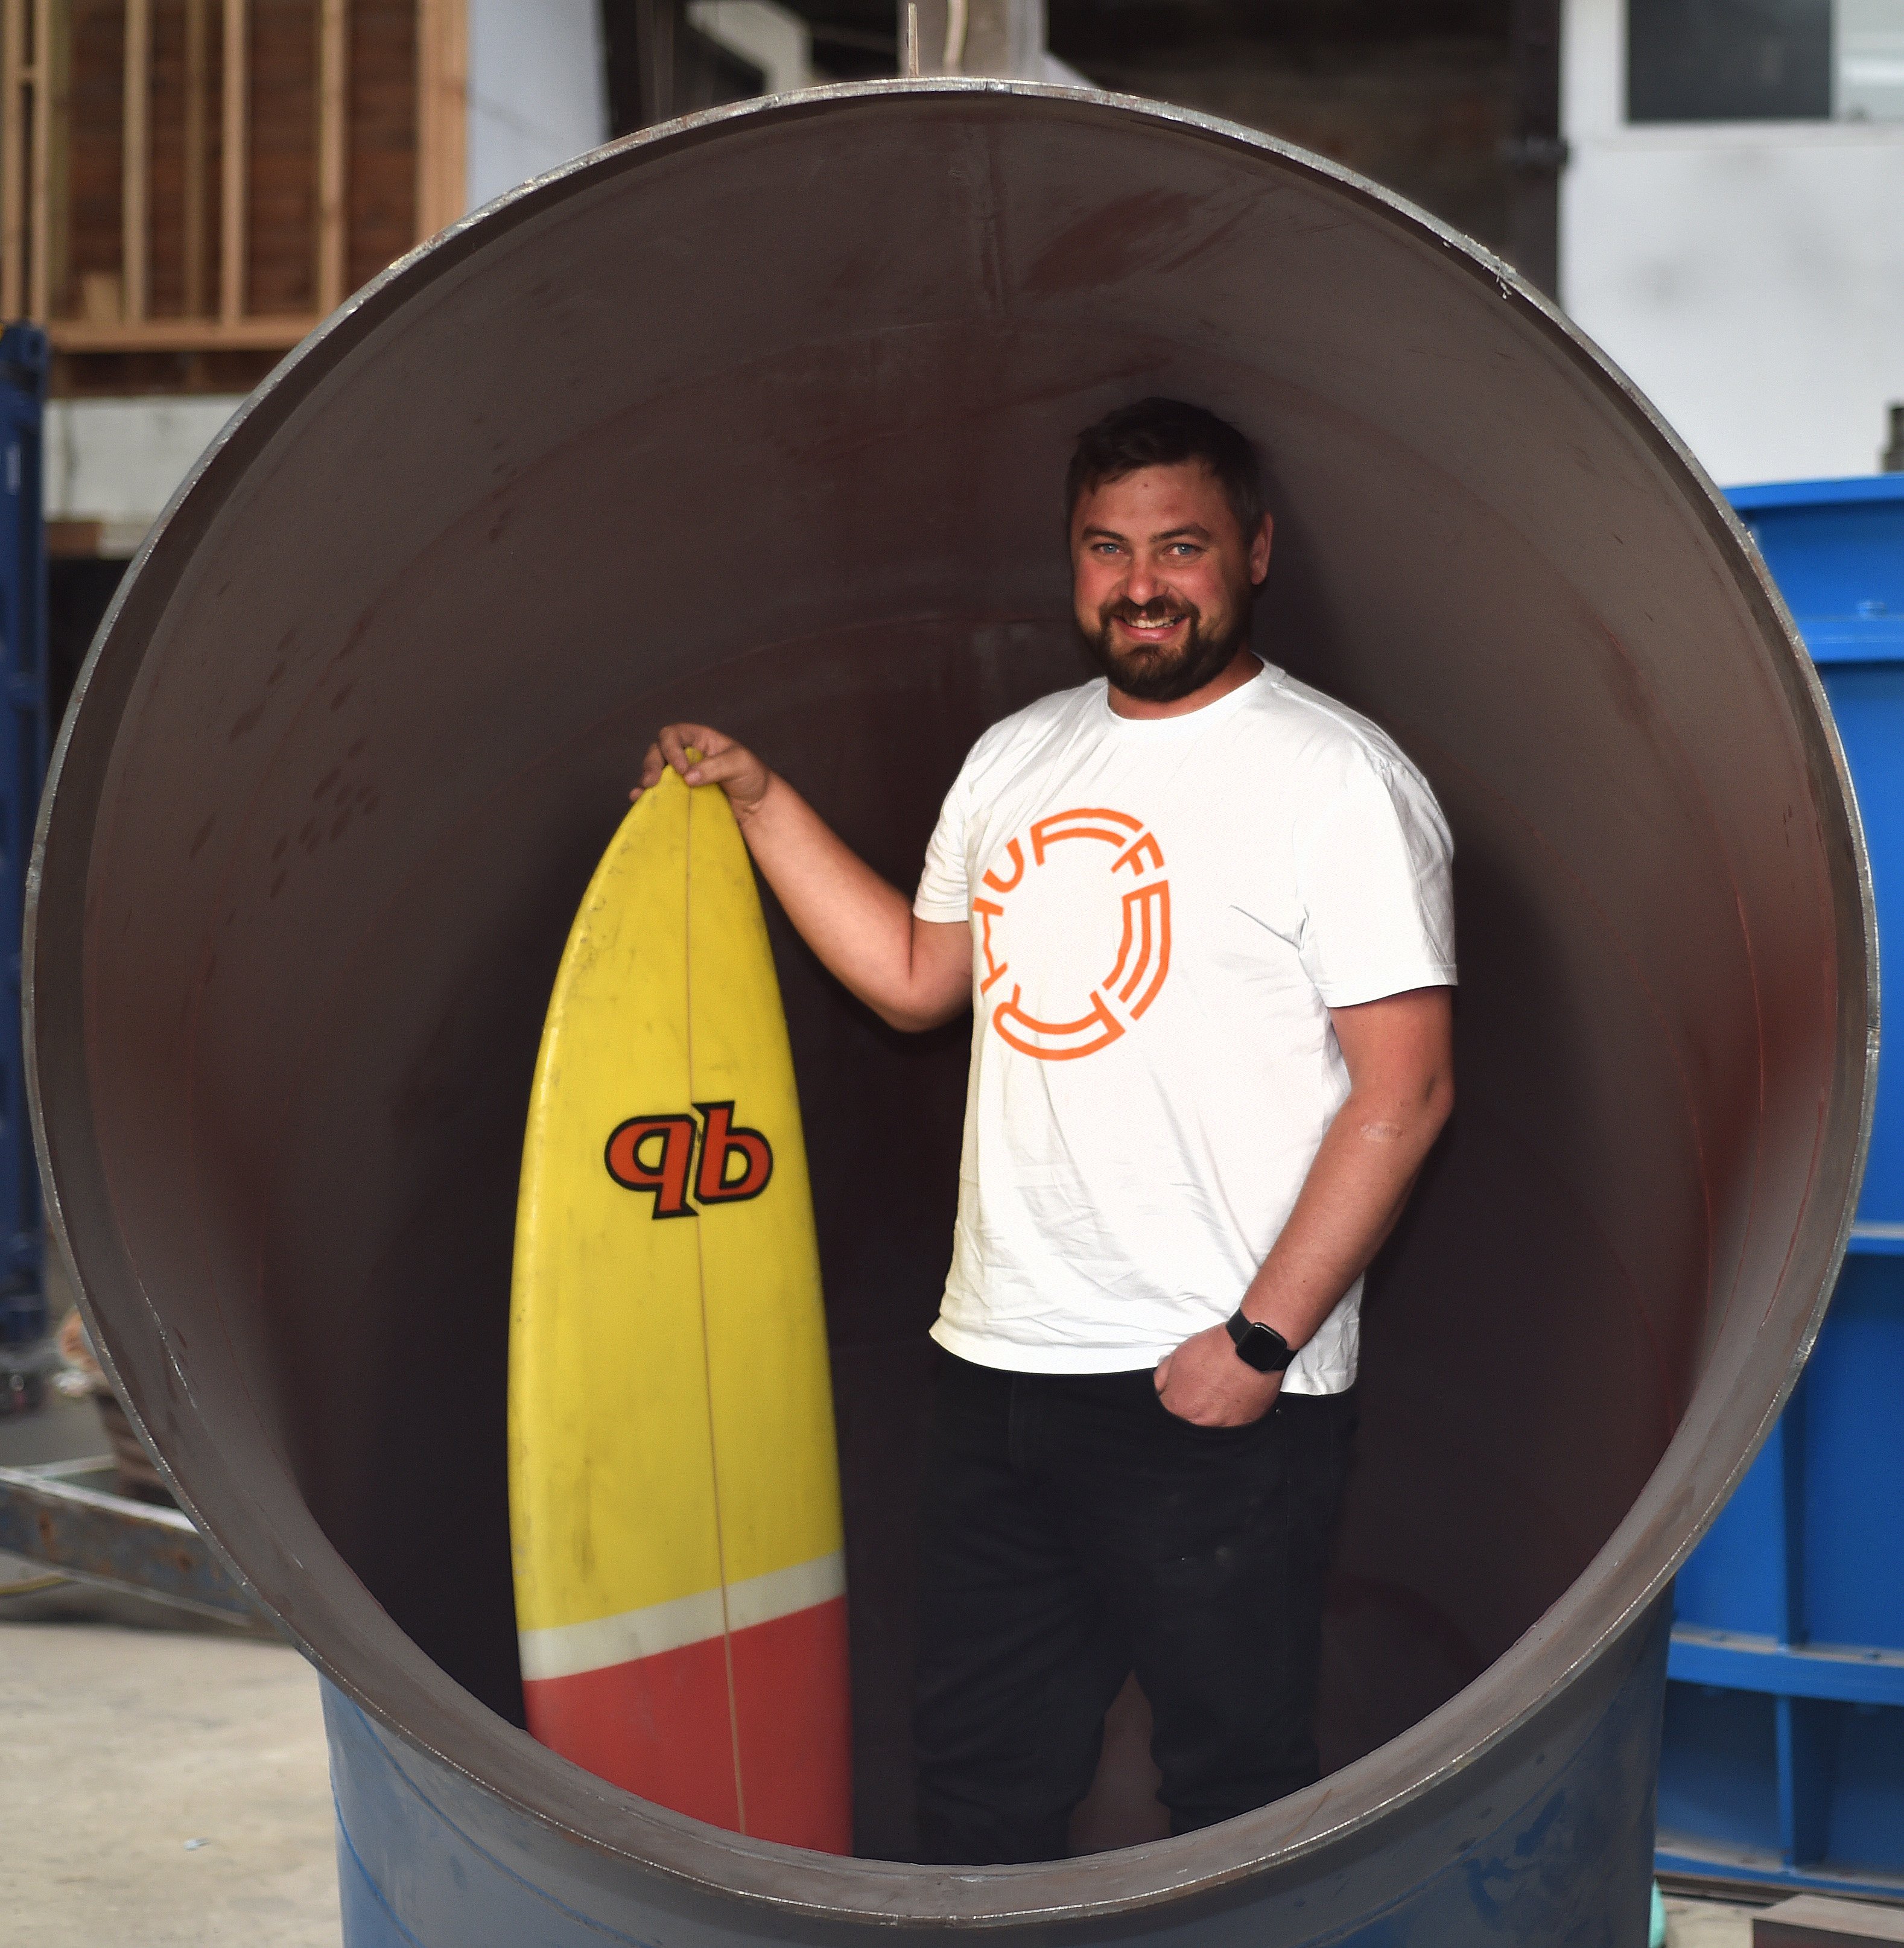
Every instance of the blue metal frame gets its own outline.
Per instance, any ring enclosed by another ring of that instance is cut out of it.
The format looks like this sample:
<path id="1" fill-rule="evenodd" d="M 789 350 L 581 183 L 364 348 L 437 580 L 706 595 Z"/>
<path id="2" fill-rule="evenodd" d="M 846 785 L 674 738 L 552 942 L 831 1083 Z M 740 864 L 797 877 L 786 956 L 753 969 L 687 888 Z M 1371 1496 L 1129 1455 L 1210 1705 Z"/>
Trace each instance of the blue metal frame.
<path id="1" fill-rule="evenodd" d="M 1904 659 L 1904 554 L 1896 538 L 1904 495 L 1904 476 L 1879 476 L 1859 479 L 1785 483 L 1729 489 L 1728 498 L 1751 529 L 1817 664 Z"/>
<path id="2" fill-rule="evenodd" d="M 42 430 L 50 352 L 44 332 L 18 323 L 0 330 L 0 923 L 5 929 L 6 1015 L 0 1034 L 0 1335 L 15 1344 L 45 1329 L 41 1214 L 37 1169 L 29 1129 L 20 1022 L 20 938 L 32 836 L 48 758 L 47 612 L 42 482 Z"/>
<path id="3" fill-rule="evenodd" d="M 175 1508 L 140 1501 L 118 1492 L 116 1469 L 108 1457 L 18 1467 L 0 1467 L 0 1549 L 51 1567 L 75 1580 L 138 1593 L 184 1609 L 228 1619 L 254 1618 L 257 1612 L 191 1518 Z"/>
<path id="4" fill-rule="evenodd" d="M 1847 1260 L 1812 1361 L 1766 1447 L 1678 1580 L 1661 1776 L 1659 1867 L 1788 1887 L 1904 1894 L 1904 1097 L 1896 1056 L 1881 1059 L 1871 1152 Z M 1794 613 L 1829 696 L 1856 785 L 1869 844 L 1883 966 L 1904 967 L 1904 476 L 1738 489 L 1731 494 Z"/>

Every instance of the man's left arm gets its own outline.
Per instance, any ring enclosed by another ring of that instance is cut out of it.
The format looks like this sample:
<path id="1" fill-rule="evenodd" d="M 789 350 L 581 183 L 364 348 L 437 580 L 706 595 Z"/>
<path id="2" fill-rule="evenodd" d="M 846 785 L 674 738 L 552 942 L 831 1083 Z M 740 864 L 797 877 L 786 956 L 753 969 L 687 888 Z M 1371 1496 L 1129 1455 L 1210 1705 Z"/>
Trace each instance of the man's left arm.
<path id="1" fill-rule="evenodd" d="M 1351 1090 L 1326 1132 L 1289 1218 L 1243 1297 L 1242 1311 L 1299 1348 L 1311 1337 L 1369 1262 L 1399 1218 L 1419 1171 L 1453 1108 L 1452 990 L 1433 986 L 1332 1010 L 1332 1018 Z M 1220 1324 L 1192 1337 L 1158 1364 L 1155 1381 L 1165 1407 L 1180 1417 L 1205 1426 L 1241 1425 L 1258 1419 L 1273 1407 L 1282 1376 L 1259 1373 L 1240 1358 L 1226 1328 Z"/>

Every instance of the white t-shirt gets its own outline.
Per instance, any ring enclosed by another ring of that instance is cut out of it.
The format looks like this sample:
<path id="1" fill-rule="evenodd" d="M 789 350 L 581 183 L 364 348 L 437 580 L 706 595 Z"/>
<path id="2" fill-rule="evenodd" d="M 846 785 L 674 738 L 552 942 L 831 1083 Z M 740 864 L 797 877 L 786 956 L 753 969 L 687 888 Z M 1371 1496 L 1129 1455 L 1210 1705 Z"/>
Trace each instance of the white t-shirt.
<path id="1" fill-rule="evenodd" d="M 1234 1311 L 1292 1206 L 1349 1082 L 1327 1010 L 1455 979 L 1449 830 L 1426 782 L 1375 725 L 1278 669 L 1269 667 L 1211 706 L 1171 718 L 1126 719 L 1112 710 L 1103 680 L 1045 698 L 986 731 L 967 756 L 933 833 L 913 910 L 927 921 L 970 923 L 974 950 L 974 1029 L 953 1261 L 934 1338 L 960 1358 L 1010 1370 L 1058 1373 L 1140 1369 Z M 1300 1352 L 1283 1385 L 1292 1393 L 1339 1392 L 1356 1377 L 1360 1280 Z"/>

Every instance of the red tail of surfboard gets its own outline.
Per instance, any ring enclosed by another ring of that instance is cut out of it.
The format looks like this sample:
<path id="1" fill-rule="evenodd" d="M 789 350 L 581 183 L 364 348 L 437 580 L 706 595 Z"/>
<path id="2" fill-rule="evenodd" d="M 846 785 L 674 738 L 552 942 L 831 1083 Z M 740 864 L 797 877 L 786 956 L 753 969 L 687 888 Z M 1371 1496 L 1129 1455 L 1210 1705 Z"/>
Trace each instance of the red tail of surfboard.
<path id="1" fill-rule="evenodd" d="M 722 1827 L 818 1850 L 851 1851 L 851 1751 L 838 1701 L 849 1687 L 845 1590 L 836 1559 L 829 1560 L 811 1580 L 834 1584 L 837 1593 L 750 1621 L 743 1607 L 730 1630 L 718 1615 L 664 1620 L 641 1636 L 657 1647 L 615 1661 L 580 1663 L 601 1653 L 557 1630 L 524 1634 L 524 1695 L 532 1735 L 591 1772 L 635 1794 Z"/>

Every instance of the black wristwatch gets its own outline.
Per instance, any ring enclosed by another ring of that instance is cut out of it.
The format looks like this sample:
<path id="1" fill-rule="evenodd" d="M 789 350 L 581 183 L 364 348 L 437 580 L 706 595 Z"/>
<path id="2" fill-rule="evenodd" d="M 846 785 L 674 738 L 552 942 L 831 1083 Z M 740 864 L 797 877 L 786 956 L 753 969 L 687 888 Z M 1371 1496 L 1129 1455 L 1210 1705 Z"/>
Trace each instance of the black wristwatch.
<path id="1" fill-rule="evenodd" d="M 1239 1357 L 1261 1373 L 1279 1373 L 1286 1369 L 1296 1357 L 1296 1351 L 1279 1332 L 1264 1323 L 1249 1320 L 1240 1309 L 1225 1323 Z"/>

